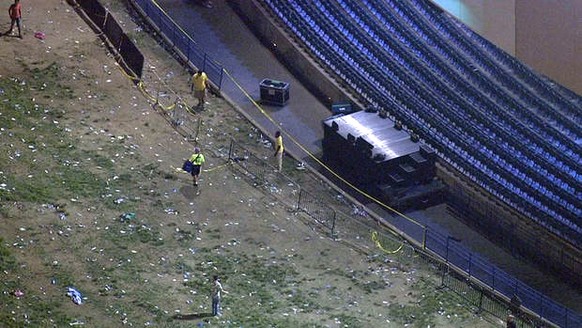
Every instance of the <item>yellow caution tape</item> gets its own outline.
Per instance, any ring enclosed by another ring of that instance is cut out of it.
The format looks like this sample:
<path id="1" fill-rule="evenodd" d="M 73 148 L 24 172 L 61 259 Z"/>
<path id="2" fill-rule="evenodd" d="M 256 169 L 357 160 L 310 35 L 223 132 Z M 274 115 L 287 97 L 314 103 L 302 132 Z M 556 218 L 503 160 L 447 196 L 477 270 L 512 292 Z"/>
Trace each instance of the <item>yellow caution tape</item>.
<path id="1" fill-rule="evenodd" d="M 372 234 L 372 240 L 376 245 L 379 249 L 380 249 L 385 253 L 390 254 L 394 254 L 400 252 L 404 245 L 403 241 L 401 244 L 397 249 L 393 251 L 389 251 L 384 248 L 380 241 L 378 237 L 378 233 L 377 231 L 373 231 Z"/>

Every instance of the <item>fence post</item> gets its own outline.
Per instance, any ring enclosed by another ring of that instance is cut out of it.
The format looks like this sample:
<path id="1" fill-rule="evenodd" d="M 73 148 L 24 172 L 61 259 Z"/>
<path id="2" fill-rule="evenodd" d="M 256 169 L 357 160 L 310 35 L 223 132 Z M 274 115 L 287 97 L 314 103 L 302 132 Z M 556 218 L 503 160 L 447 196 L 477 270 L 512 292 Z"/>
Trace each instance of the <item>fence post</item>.
<path id="1" fill-rule="evenodd" d="M 200 131 L 202 123 L 202 119 L 200 118 L 198 118 L 197 123 L 197 128 L 195 137 L 195 141 L 196 143 L 198 142 L 198 138 Z"/>
<path id="2" fill-rule="evenodd" d="M 450 265 L 446 264 L 442 271 L 441 283 L 441 287 L 445 287 L 445 276 L 448 271 L 449 267 L 449 266 Z"/>
<path id="3" fill-rule="evenodd" d="M 233 154 L 233 150 L 234 144 L 233 146 L 234 140 L 231 139 L 229 147 L 229 161 L 233 161 L 234 159 L 233 155 L 232 152 Z"/>
<path id="4" fill-rule="evenodd" d="M 192 40 L 188 39 L 187 46 L 187 50 L 186 57 L 189 63 L 190 62 L 191 62 L 190 56 L 191 50 L 191 41 Z M 188 63 L 185 65 L 188 66 Z"/>
<path id="5" fill-rule="evenodd" d="M 332 221 L 331 232 L 331 236 L 333 240 L 336 240 L 337 235 L 336 237 L 334 230 L 335 230 L 336 217 L 336 213 L 334 209 L 333 214 Z"/>
<path id="6" fill-rule="evenodd" d="M 268 167 L 268 165 L 266 161 L 261 161 L 262 165 L 260 166 L 261 168 L 261 172 L 258 174 L 260 174 L 259 178 L 260 180 L 260 184 L 263 185 L 266 183 L 266 174 Z"/>
<path id="7" fill-rule="evenodd" d="M 222 82 L 224 73 L 224 69 L 225 68 L 221 67 L 219 80 L 218 87 L 219 91 L 221 90 Z"/>
<path id="8" fill-rule="evenodd" d="M 301 203 L 303 191 L 304 190 L 300 188 L 297 204 L 297 209 L 295 210 L 299 211 L 301 208 Z"/>
<path id="9" fill-rule="evenodd" d="M 103 26 L 100 27 L 102 31 L 105 31 L 105 28 L 107 24 L 107 20 L 109 16 L 109 12 L 106 10 L 105 14 L 105 18 L 103 22 Z"/>
<path id="10" fill-rule="evenodd" d="M 483 309 L 483 303 L 484 293 L 482 289 L 480 289 L 480 294 L 478 306 L 478 312 L 481 312 Z"/>

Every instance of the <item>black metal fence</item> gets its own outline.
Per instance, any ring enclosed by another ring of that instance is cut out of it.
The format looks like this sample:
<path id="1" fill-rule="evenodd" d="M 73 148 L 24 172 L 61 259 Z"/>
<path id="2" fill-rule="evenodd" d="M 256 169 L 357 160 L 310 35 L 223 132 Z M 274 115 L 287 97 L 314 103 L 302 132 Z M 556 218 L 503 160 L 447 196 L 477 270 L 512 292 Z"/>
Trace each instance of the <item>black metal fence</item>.
<path id="1" fill-rule="evenodd" d="M 281 173 L 275 171 L 275 167 L 268 162 L 267 158 L 262 158 L 238 143 L 232 140 L 230 145 L 229 154 L 229 160 L 236 164 L 250 175 L 257 185 L 263 186 L 268 192 L 293 209 L 304 212 L 316 222 L 325 228 L 333 238 L 336 221 L 336 211 L 330 206 L 322 201 L 319 197 L 304 189 L 296 182 Z"/>
<path id="2" fill-rule="evenodd" d="M 109 41 L 116 51 L 121 56 L 120 65 L 127 71 L 130 76 L 136 80 L 141 79 L 144 62 L 144 56 L 124 32 L 122 28 L 108 11 L 96 0 L 76 0 L 79 5 L 95 25 L 98 28 L 104 33 Z"/>
<path id="3" fill-rule="evenodd" d="M 472 278 L 484 285 L 489 293 L 496 292 L 505 296 L 506 300 L 519 299 L 522 306 L 535 313 L 539 320 L 532 317 L 529 321 L 541 321 L 546 320 L 562 327 L 582 327 L 581 317 L 573 311 L 566 308 L 492 264 L 487 260 L 475 253 L 469 251 L 454 238 L 443 235 L 427 228 L 426 243 L 426 249 L 438 254 L 444 259 L 445 263 L 458 268 L 456 275 L 462 275 L 468 278 Z M 496 310 L 495 314 L 501 311 Z"/>
<path id="4" fill-rule="evenodd" d="M 331 236 L 335 238 L 336 212 L 335 210 L 321 201 L 319 197 L 303 189 L 301 189 L 299 194 L 299 198 L 297 204 L 297 209 L 306 213 L 320 224 L 328 229 L 329 229 Z"/>
<path id="5" fill-rule="evenodd" d="M 433 271 L 440 279 L 440 287 L 447 289 L 465 300 L 467 304 L 473 306 L 476 312 L 487 313 L 501 319 L 505 319 L 509 309 L 516 316 L 518 327 L 524 328 L 543 327 L 552 327 L 553 325 L 541 317 L 523 309 L 512 305 L 509 299 L 503 297 L 488 285 L 471 278 L 463 270 L 459 270 L 450 262 L 458 256 L 457 252 L 458 246 L 452 251 L 454 241 L 451 237 L 449 243 L 450 250 L 448 254 L 449 261 L 434 256 L 431 252 L 415 247 L 392 232 L 379 227 L 368 218 L 355 215 L 347 216 L 343 213 L 338 213 L 338 218 L 336 228 L 338 236 L 341 240 L 357 240 L 359 244 L 366 244 L 371 240 L 378 251 L 389 260 L 396 259 L 403 264 L 411 262 L 417 265 L 422 265 L 425 269 Z M 440 240 L 444 246 L 440 249 L 446 256 L 446 239 Z M 368 236 L 362 235 L 361 231 L 367 231 Z M 574 327 L 574 323 L 570 323 L 570 327 Z M 372 248 L 368 245 L 367 249 Z"/>

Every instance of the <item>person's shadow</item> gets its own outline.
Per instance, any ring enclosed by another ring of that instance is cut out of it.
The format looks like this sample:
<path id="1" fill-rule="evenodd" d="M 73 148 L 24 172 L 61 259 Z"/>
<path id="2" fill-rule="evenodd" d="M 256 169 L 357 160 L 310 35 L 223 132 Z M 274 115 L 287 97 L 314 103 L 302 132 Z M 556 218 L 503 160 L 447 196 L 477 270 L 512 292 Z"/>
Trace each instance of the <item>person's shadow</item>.
<path id="1" fill-rule="evenodd" d="M 21 38 L 17 35 L 14 35 L 8 32 L 0 32 L 0 37 L 6 37 Z"/>
<path id="2" fill-rule="evenodd" d="M 175 320 L 186 320 L 184 321 L 191 320 L 197 320 L 211 317 L 213 316 L 212 313 L 194 313 L 192 314 L 177 314 L 172 318 Z"/>
<path id="3" fill-rule="evenodd" d="M 200 193 L 198 187 L 190 186 L 183 186 L 179 189 L 181 194 L 187 199 L 192 200 L 198 196 L 199 196 Z"/>

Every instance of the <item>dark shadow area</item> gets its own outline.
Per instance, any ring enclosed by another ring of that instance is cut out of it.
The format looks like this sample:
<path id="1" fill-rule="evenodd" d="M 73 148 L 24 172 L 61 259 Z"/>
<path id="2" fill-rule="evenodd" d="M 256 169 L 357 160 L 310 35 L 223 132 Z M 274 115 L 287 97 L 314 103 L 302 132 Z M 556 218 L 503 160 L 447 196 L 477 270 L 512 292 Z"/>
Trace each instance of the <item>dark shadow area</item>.
<path id="1" fill-rule="evenodd" d="M 174 320 L 182 320 L 186 321 L 191 320 L 197 320 L 205 318 L 213 317 L 212 313 L 194 313 L 192 314 L 178 314 L 173 317 Z"/>
<path id="2" fill-rule="evenodd" d="M 179 191 L 186 199 L 192 200 L 200 194 L 199 189 L 198 187 L 190 186 L 192 185 L 188 185 L 186 186 L 182 186 Z"/>
<path id="3" fill-rule="evenodd" d="M 16 34 L 11 34 L 8 32 L 3 32 L 5 33 L 0 32 L 0 37 L 7 37 L 18 38 L 22 39 L 22 37 Z"/>

